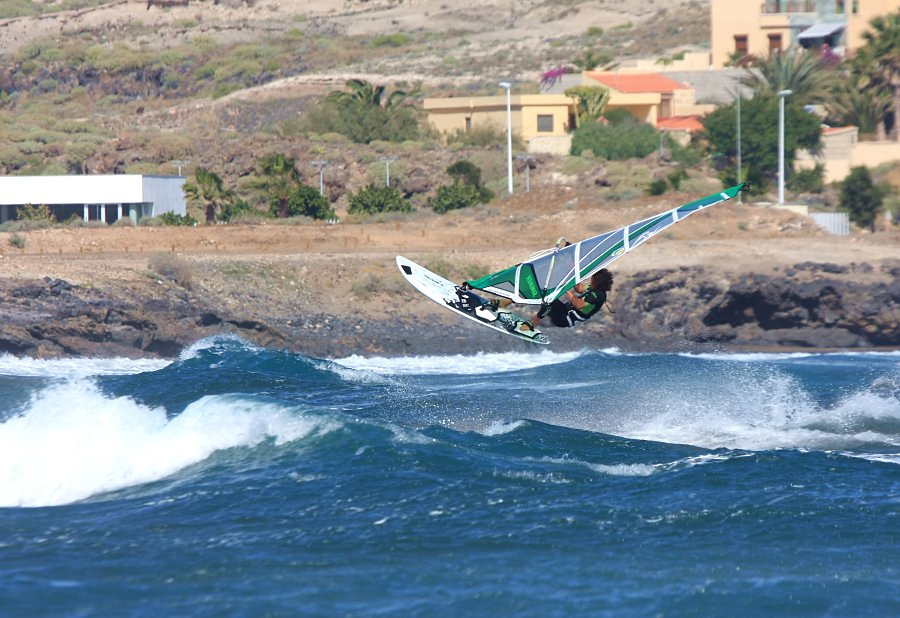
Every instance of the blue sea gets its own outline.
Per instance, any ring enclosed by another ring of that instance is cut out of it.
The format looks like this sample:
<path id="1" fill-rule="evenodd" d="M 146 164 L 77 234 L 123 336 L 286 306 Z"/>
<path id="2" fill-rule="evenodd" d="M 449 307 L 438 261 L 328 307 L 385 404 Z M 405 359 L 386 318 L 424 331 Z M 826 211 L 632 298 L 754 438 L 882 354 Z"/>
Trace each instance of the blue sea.
<path id="1" fill-rule="evenodd" d="M 639 355 L 605 349 L 560 353 L 526 346 L 511 353 L 434 356 L 320 359 L 260 348 L 223 336 L 197 343 L 176 361 L 96 360 L 39 361 L 0 356 L 0 616 L 895 616 L 900 614 L 900 353 Z"/>

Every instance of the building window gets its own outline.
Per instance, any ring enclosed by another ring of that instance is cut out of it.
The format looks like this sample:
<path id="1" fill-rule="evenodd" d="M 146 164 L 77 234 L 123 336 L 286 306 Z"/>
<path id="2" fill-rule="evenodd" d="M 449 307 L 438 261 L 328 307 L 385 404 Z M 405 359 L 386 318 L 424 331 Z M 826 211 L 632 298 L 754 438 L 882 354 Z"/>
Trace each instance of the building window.
<path id="1" fill-rule="evenodd" d="M 552 115 L 547 115 L 539 114 L 537 117 L 537 132 L 553 132 L 554 128 L 553 117 Z"/>
<path id="2" fill-rule="evenodd" d="M 472 129 L 472 121 L 471 117 L 465 117 L 465 133 L 470 133 Z"/>
<path id="3" fill-rule="evenodd" d="M 770 53 L 774 52 L 778 52 L 782 51 L 782 35 L 779 33 L 775 34 L 768 34 L 769 46 L 768 48 Z"/>
<path id="4" fill-rule="evenodd" d="M 845 10 L 845 0 L 836 0 L 835 13 L 838 14 L 844 14 Z"/>
<path id="5" fill-rule="evenodd" d="M 748 54 L 748 39 L 747 35 L 734 35 L 735 47 L 735 53 L 740 59 Z"/>
<path id="6" fill-rule="evenodd" d="M 859 5 L 858 0 L 853 0 L 851 4 L 852 12 L 852 14 L 857 15 L 859 12 Z"/>

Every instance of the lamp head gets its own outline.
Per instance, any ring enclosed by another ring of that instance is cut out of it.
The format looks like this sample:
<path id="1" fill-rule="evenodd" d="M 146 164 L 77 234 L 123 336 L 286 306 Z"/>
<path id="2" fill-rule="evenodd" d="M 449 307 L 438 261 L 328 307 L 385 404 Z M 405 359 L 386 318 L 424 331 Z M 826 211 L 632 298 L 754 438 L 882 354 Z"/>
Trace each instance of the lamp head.
<path id="1" fill-rule="evenodd" d="M 503 88 L 510 89 L 511 87 L 511 83 L 506 81 L 503 81 L 498 83 L 498 85 Z"/>

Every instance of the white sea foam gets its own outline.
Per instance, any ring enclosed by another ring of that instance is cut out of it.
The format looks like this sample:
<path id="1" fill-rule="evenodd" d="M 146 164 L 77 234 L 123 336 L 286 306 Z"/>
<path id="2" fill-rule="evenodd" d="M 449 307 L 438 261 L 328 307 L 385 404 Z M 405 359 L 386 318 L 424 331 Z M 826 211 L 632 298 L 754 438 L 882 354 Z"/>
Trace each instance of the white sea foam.
<path id="1" fill-rule="evenodd" d="M 742 362 L 770 362 L 784 360 L 807 358 L 816 354 L 803 352 L 783 353 L 767 353 L 759 352 L 757 353 L 680 353 L 678 356 L 708 360 Z"/>
<path id="2" fill-rule="evenodd" d="M 882 433 L 880 428 L 900 419 L 900 401 L 891 390 L 875 384 L 828 407 L 817 404 L 794 378 L 779 372 L 770 372 L 765 378 L 757 374 L 726 384 L 720 384 L 702 393 L 686 393 L 683 399 L 672 397 L 672 391 L 665 392 L 669 400 L 643 401 L 642 410 L 620 428 L 620 435 L 642 439 L 674 443 L 685 443 L 708 448 L 726 448 L 756 450 L 783 448 L 812 448 L 820 450 L 851 448 L 868 443 L 879 443 L 900 447 L 900 433 Z"/>
<path id="3" fill-rule="evenodd" d="M 657 472 L 657 468 L 653 465 L 636 463 L 638 464 L 615 464 L 611 465 L 605 464 L 590 464 L 590 468 L 596 471 L 609 476 L 639 477 L 644 476 L 649 476 Z"/>
<path id="4" fill-rule="evenodd" d="M 269 438 L 281 443 L 299 439 L 312 433 L 332 430 L 336 423 L 273 405 L 262 404 L 234 395 L 206 396 L 188 406 L 179 416 L 168 421 L 165 410 L 142 405 L 127 397 L 108 397 L 89 381 L 81 380 L 53 385 L 35 394 L 25 412 L 0 424 L 0 506 L 46 506 L 70 503 L 93 495 L 162 479 L 185 467 L 203 460 L 217 450 L 256 445 Z"/>
<path id="5" fill-rule="evenodd" d="M 507 434 L 521 427 L 526 423 L 522 420 L 506 421 L 497 420 L 479 432 L 486 436 L 495 436 Z"/>
<path id="6" fill-rule="evenodd" d="M 353 369 L 366 370 L 381 374 L 444 375 L 465 375 L 492 374 L 515 371 L 569 362 L 581 356 L 585 352 L 575 352 L 557 353 L 544 350 L 536 353 L 508 352 L 502 353 L 480 353 L 472 355 L 393 357 L 364 357 L 356 355 L 340 359 L 335 359 L 334 362 Z"/>
<path id="7" fill-rule="evenodd" d="M 812 358 L 828 358 L 836 356 L 867 356 L 888 358 L 900 357 L 900 351 L 865 351 L 861 352 L 851 351 L 843 351 L 839 352 L 758 352 L 736 353 L 731 352 L 711 353 L 682 353 L 677 355 L 682 357 L 721 361 L 748 362 L 769 362 L 785 360 Z"/>
<path id="8" fill-rule="evenodd" d="M 238 349 L 243 349 L 249 351 L 258 351 L 262 349 L 234 334 L 221 334 L 205 338 L 197 341 L 183 350 L 179 356 L 179 360 L 189 360 L 196 357 L 202 351 L 215 348 Z"/>
<path id="9" fill-rule="evenodd" d="M 74 379 L 100 375 L 126 375 L 158 370 L 168 365 L 171 361 L 151 359 L 130 359 L 124 358 L 102 359 L 59 359 L 45 360 L 26 358 L 19 358 L 4 354 L 0 356 L 0 375 L 23 377 L 40 377 Z"/>
<path id="10" fill-rule="evenodd" d="M 650 476 L 658 471 L 658 466 L 653 464 L 634 463 L 604 464 L 589 462 L 580 459 L 564 458 L 555 458 L 547 457 L 535 458 L 525 457 L 523 461 L 534 461 L 544 463 L 549 463 L 564 466 L 576 466 L 585 467 L 596 472 L 609 476 L 639 477 L 644 476 Z"/>
<path id="11" fill-rule="evenodd" d="M 881 463 L 900 464 L 900 453 L 887 454 L 867 453 L 855 453 L 843 452 L 842 455 L 849 457 L 858 458 Z"/>

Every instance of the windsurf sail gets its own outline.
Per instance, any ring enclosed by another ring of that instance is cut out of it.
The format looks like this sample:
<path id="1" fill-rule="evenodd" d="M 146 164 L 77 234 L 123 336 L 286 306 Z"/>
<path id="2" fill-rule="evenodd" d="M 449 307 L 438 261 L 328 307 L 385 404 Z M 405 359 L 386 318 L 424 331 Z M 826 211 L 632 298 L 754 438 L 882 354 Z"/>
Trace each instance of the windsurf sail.
<path id="1" fill-rule="evenodd" d="M 465 282 L 472 288 L 483 290 L 519 303 L 528 304 L 550 303 L 593 274 L 642 244 L 655 235 L 698 211 L 733 198 L 747 186 L 745 182 L 722 191 L 609 232 L 589 238 L 568 246 L 540 251 L 521 263 L 481 278 Z"/>

